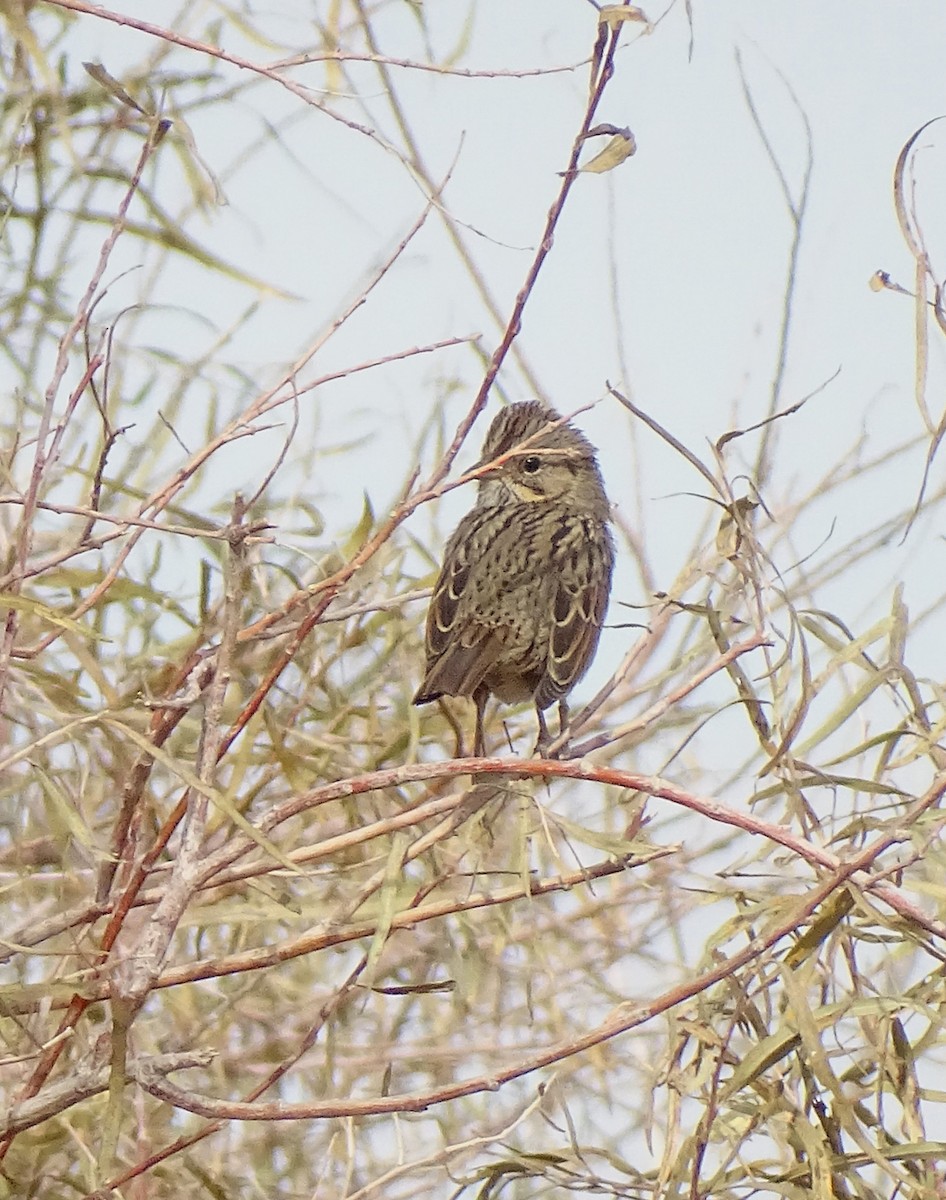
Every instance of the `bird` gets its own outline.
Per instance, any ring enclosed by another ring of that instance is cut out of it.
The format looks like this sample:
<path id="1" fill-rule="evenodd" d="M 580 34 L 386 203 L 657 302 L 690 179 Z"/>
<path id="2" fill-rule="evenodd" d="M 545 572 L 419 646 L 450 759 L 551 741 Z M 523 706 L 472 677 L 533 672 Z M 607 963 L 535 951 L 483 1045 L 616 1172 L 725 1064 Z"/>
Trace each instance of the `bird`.
<path id="1" fill-rule="evenodd" d="M 484 709 L 491 694 L 507 704 L 533 700 L 540 730 L 535 749 L 543 754 L 550 741 L 544 710 L 558 701 L 560 734 L 567 726 L 566 696 L 589 666 L 595 653 L 609 600 L 615 553 L 610 527 L 610 507 L 593 446 L 579 430 L 543 401 L 531 400 L 512 404 L 499 411 L 487 433 L 476 471 L 480 471 L 476 501 L 448 540 L 428 610 L 425 636 L 426 672 L 412 702 L 419 706 L 445 695 L 471 697 L 476 705 L 474 756 L 484 755 Z"/>

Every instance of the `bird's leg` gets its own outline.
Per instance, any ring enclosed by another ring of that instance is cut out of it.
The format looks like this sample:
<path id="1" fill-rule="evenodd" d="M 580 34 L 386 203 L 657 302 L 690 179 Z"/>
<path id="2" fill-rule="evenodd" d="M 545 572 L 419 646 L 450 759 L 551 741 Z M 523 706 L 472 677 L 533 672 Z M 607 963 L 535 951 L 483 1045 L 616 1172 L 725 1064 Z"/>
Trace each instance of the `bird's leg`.
<path id="1" fill-rule="evenodd" d="M 559 716 L 559 725 L 558 736 L 560 739 L 568 726 L 569 716 L 569 710 L 566 700 L 563 698 L 559 700 L 558 708 Z"/>
<path id="2" fill-rule="evenodd" d="M 569 713 L 566 701 L 562 699 L 558 703 L 559 719 L 559 726 L 557 738 L 552 738 L 545 720 L 543 711 L 536 706 L 536 710 L 539 726 L 539 734 L 534 753 L 538 753 L 543 757 L 558 757 L 558 749 L 549 754 L 548 749 L 552 742 L 559 739 L 567 727 Z"/>
<path id="3" fill-rule="evenodd" d="M 476 722 L 473 753 L 474 757 L 485 757 L 485 744 L 483 719 L 489 691 L 485 686 L 480 684 L 473 693 L 473 699 L 476 706 Z"/>
<path id="4" fill-rule="evenodd" d="M 544 712 L 536 704 L 536 712 L 539 729 L 538 739 L 533 753 L 538 752 L 541 757 L 545 757 L 545 751 L 551 741 L 551 739 L 544 716 Z"/>
<path id="5" fill-rule="evenodd" d="M 462 726 L 455 713 L 448 703 L 441 696 L 437 702 L 441 713 L 453 732 L 455 739 L 455 745 L 454 758 L 460 758 L 465 756 L 465 740 Z"/>

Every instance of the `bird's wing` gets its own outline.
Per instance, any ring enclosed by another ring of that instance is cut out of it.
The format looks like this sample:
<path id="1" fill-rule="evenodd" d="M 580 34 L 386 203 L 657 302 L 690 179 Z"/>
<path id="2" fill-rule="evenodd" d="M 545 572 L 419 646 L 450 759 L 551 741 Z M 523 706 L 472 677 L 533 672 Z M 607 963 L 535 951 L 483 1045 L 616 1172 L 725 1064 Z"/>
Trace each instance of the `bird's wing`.
<path id="1" fill-rule="evenodd" d="M 496 633 L 487 626 L 464 620 L 460 624 L 461 603 L 477 559 L 476 552 L 475 525 L 480 514 L 473 510 L 460 524 L 446 547 L 443 567 L 435 585 L 428 612 L 426 629 L 427 673 L 413 701 L 417 705 L 436 699 L 443 694 L 467 696 L 473 693 L 490 667 L 497 650 Z"/>
<path id="2" fill-rule="evenodd" d="M 569 569 L 556 571 L 556 584 L 553 601 L 548 666 L 536 694 L 536 702 L 540 709 L 565 696 L 589 666 L 597 645 L 607 609 L 613 568 L 614 548 L 609 532 L 602 522 L 586 523 L 581 543 Z"/>

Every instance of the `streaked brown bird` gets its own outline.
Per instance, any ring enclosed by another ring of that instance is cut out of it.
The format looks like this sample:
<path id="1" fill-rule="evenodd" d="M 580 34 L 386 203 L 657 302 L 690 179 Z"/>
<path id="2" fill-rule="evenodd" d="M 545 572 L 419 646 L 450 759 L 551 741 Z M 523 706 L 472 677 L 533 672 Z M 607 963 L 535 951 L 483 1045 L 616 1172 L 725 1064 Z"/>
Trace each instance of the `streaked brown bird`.
<path id="1" fill-rule="evenodd" d="M 561 731 L 567 725 L 566 695 L 589 666 L 596 649 L 609 598 L 615 549 L 608 523 L 610 509 L 593 447 L 583 435 L 542 402 L 529 401 L 511 405 L 499 413 L 488 430 L 479 466 L 491 465 L 480 478 L 477 501 L 447 542 L 442 569 L 433 591 L 426 624 L 427 673 L 412 702 L 421 705 L 447 695 L 472 697 L 476 705 L 475 755 L 484 754 L 483 715 L 490 693 L 508 704 L 533 699 L 539 723 L 539 751 L 550 741 L 543 711 L 558 700 Z"/>

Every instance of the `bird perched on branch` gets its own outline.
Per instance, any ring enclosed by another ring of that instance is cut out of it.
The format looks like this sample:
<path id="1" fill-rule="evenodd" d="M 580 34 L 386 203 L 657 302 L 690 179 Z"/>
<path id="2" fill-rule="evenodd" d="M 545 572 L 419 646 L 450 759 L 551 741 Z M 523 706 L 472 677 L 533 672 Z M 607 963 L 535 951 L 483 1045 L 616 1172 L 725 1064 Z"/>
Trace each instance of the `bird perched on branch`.
<path id="1" fill-rule="evenodd" d="M 476 502 L 449 539 L 428 612 L 426 628 L 426 675 L 412 702 L 421 705 L 447 695 L 472 697 L 476 705 L 475 755 L 484 754 L 483 715 L 490 693 L 508 704 L 533 699 L 538 717 L 540 752 L 550 741 L 543 711 L 558 700 L 561 731 L 567 725 L 566 695 L 589 666 L 596 649 L 609 598 L 615 550 L 609 527 L 610 508 L 593 448 L 584 435 L 545 404 L 529 400 L 506 407 L 491 423 L 477 469 L 483 468 Z"/>

